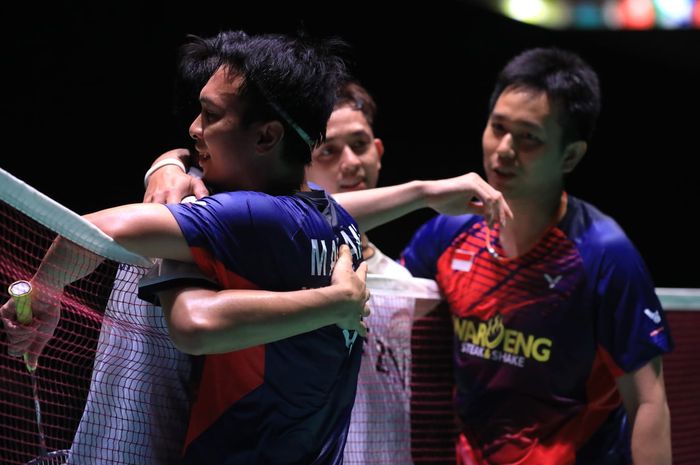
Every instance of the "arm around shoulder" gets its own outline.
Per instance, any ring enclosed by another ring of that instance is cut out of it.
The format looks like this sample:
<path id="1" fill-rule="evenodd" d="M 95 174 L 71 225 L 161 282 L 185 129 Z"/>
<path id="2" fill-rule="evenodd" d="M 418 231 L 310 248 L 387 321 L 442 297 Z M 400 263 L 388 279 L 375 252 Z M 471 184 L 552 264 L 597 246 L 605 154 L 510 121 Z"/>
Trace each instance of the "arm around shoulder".
<path id="1" fill-rule="evenodd" d="M 398 185 L 354 192 L 347 192 L 334 195 L 338 202 L 355 217 L 361 230 L 366 231 L 421 208 L 428 207 L 440 213 L 453 216 L 471 213 L 481 215 L 490 223 L 497 222 L 503 224 L 512 218 L 512 213 L 502 194 L 491 186 L 476 173 L 468 173 L 459 177 L 428 181 L 413 181 Z"/>
<path id="2" fill-rule="evenodd" d="M 187 169 L 191 167 L 191 155 L 189 150 L 182 148 L 178 148 L 166 152 L 159 156 L 146 173 L 144 180 L 146 191 L 144 195 L 144 203 L 178 203 L 185 197 L 189 195 L 195 195 L 198 199 L 208 195 L 208 190 L 201 179 L 187 174 Z"/>
<path id="3" fill-rule="evenodd" d="M 357 272 L 352 270 L 352 259 L 347 246 L 343 246 L 332 275 L 332 285 L 321 288 L 284 292 L 239 289 L 218 291 L 191 287 L 166 291 L 159 294 L 171 337 L 176 346 L 184 352 L 196 355 L 229 352 L 290 337 L 336 323 L 341 329 L 356 330 L 363 336 L 367 333 L 361 318 L 370 314 L 367 305 L 369 295 L 365 285 L 366 265 L 361 265 Z"/>
<path id="4" fill-rule="evenodd" d="M 174 216 L 163 204 L 131 204 L 108 209 L 86 215 L 85 218 L 125 248 L 142 256 L 165 258 L 189 262 L 193 261 L 189 247 Z"/>

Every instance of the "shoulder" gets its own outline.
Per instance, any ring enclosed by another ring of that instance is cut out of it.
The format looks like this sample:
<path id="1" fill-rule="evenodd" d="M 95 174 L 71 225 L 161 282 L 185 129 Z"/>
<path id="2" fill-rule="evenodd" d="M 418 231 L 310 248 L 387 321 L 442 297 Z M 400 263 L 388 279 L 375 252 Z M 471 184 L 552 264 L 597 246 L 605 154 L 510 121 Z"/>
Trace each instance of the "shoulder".
<path id="1" fill-rule="evenodd" d="M 439 215 L 428 221 L 421 226 L 415 234 L 412 242 L 429 242 L 441 248 L 447 247 L 449 244 L 457 235 L 466 230 L 476 223 L 484 219 L 476 215 L 468 214 L 457 216 Z"/>
<path id="2" fill-rule="evenodd" d="M 606 276 L 613 277 L 617 275 L 617 279 L 627 279 L 643 276 L 648 277 L 649 273 L 638 250 L 617 222 L 594 206 L 579 199 L 570 198 L 571 212 L 567 212 L 564 222 L 568 220 L 568 224 L 563 225 L 570 238 L 576 245 L 584 262 L 588 265 L 589 269 L 599 277 Z"/>
<path id="3" fill-rule="evenodd" d="M 311 191 L 301 192 L 297 192 L 294 196 L 295 201 L 298 203 L 303 212 L 311 216 L 325 218 L 323 219 L 334 228 L 340 224 L 347 225 L 352 225 L 357 228 L 356 222 L 349 212 L 338 203 L 335 200 L 330 194 L 321 189 L 312 189 Z M 312 188 L 315 185 L 311 184 Z"/>
<path id="4" fill-rule="evenodd" d="M 568 236 L 582 248 L 601 251 L 607 254 L 622 255 L 636 252 L 632 243 L 624 231 L 614 219 L 589 203 L 574 197 L 570 196 L 567 214 L 562 222 L 562 226 Z"/>
<path id="5" fill-rule="evenodd" d="M 182 216 L 186 216 L 197 222 L 208 224 L 212 227 L 242 231 L 242 228 L 257 228 L 261 230 L 267 230 L 271 228 L 287 227 L 296 224 L 295 218 L 296 214 L 295 208 L 296 202 L 291 196 L 274 196 L 260 192 L 248 191 L 237 191 L 233 192 L 225 192 L 206 197 L 191 203 L 174 206 Z"/>
<path id="6" fill-rule="evenodd" d="M 249 210 L 252 205 L 266 205 L 274 202 L 275 197 L 260 192 L 246 191 L 235 191 L 233 192 L 223 192 L 199 199 L 189 203 L 178 204 L 177 208 L 183 209 L 191 208 L 195 210 L 202 209 L 213 211 L 232 212 L 237 212 L 243 210 Z"/>
<path id="7" fill-rule="evenodd" d="M 450 216 L 438 215 L 421 226 L 416 232 L 408 245 L 401 254 L 401 262 L 413 276 L 431 278 L 436 274 L 436 264 L 439 258 L 458 235 L 467 230 L 473 225 L 483 220 L 481 216 L 472 215 Z"/>

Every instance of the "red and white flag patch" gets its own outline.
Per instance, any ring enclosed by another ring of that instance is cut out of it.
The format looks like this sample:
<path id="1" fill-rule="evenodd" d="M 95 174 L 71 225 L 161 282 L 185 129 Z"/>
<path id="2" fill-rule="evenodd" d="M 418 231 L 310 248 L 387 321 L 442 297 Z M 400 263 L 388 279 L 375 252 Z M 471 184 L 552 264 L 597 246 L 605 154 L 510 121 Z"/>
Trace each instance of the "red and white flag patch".
<path id="1" fill-rule="evenodd" d="M 472 266 L 475 255 L 473 251 L 459 249 L 455 250 L 453 258 L 451 264 L 453 270 L 468 272 L 470 271 Z"/>

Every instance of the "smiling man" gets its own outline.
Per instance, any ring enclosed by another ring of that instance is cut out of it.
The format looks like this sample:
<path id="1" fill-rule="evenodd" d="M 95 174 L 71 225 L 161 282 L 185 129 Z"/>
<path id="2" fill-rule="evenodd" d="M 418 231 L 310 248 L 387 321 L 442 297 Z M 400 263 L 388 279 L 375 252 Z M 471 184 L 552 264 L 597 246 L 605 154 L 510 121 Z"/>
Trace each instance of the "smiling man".
<path id="1" fill-rule="evenodd" d="M 579 465 L 622 464 L 670 464 L 670 422 L 660 358 L 674 346 L 652 280 L 638 252 L 615 221 L 591 205 L 564 192 L 564 180 L 585 155 L 601 105 L 597 74 L 578 55 L 558 49 L 530 49 L 512 59 L 500 73 L 491 100 L 490 116 L 483 133 L 483 163 L 489 184 L 503 193 L 515 216 L 509 223 L 492 227 L 479 216 L 437 217 L 421 228 L 403 254 L 404 265 L 416 276 L 435 278 L 449 303 L 454 326 L 455 402 L 461 430 L 456 453 L 461 464 Z M 655 318 L 649 318 L 644 309 L 653 309 Z"/>

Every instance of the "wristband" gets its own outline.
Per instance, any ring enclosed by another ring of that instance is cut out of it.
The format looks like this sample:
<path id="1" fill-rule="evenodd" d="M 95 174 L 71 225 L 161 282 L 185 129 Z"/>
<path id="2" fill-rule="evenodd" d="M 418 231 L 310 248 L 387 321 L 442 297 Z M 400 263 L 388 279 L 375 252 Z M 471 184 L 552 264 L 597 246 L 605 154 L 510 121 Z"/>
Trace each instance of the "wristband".
<path id="1" fill-rule="evenodd" d="M 147 188 L 148 184 L 148 180 L 149 176 L 153 174 L 157 170 L 167 165 L 173 165 L 178 166 L 184 173 L 188 172 L 185 166 L 179 159 L 173 158 L 166 158 L 155 163 L 149 168 L 145 174 L 144 179 L 144 187 Z"/>

